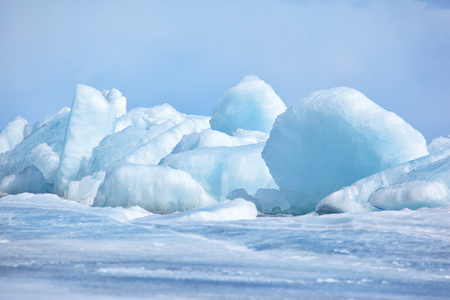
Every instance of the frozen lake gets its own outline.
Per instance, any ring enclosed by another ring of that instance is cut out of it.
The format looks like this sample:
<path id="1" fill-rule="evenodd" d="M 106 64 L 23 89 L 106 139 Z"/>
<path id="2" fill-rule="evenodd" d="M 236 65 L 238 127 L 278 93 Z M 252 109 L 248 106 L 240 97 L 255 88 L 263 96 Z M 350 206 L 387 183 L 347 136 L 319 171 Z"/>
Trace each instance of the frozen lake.
<path id="1" fill-rule="evenodd" d="M 0 299 L 256 299 L 447 299 L 450 294 L 450 206 L 413 211 L 409 210 L 337 215 L 288 217 L 259 217 L 253 220 L 217 222 L 178 221 L 176 215 L 152 215 L 139 208 L 95 208 L 59 199 L 53 195 L 22 194 L 0 198 Z"/>

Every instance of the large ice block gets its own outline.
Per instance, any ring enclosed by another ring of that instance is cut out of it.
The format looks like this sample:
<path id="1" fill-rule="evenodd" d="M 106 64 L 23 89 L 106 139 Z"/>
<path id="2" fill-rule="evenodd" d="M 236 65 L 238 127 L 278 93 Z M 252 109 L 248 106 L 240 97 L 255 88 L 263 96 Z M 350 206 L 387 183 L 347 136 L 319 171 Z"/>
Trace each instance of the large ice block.
<path id="1" fill-rule="evenodd" d="M 273 177 L 291 206 L 292 213 L 304 214 L 314 210 L 318 202 L 329 194 L 360 179 L 380 171 L 428 154 L 426 142 L 423 136 L 397 115 L 382 108 L 354 89 L 342 87 L 318 91 L 297 102 L 284 113 L 277 118 L 262 155 Z"/>
<path id="2" fill-rule="evenodd" d="M 271 87 L 255 75 L 250 75 L 245 77 L 234 87 L 228 90 L 215 106 L 213 109 L 210 123 L 212 129 L 221 131 L 231 135 L 239 129 L 255 131 L 268 132 L 271 130 L 274 121 L 279 114 L 285 111 L 286 107 L 284 103 Z"/>
<path id="3" fill-rule="evenodd" d="M 189 173 L 164 166 L 126 164 L 108 172 L 103 183 L 98 190 L 97 196 L 94 201 L 94 206 L 119 206 L 124 207 L 139 206 L 149 211 L 159 213 L 169 213 L 177 211 L 183 211 L 211 205 L 217 203 L 192 177 Z"/>
<path id="4" fill-rule="evenodd" d="M 76 90 L 65 138 L 64 147 L 61 158 L 59 168 L 57 172 L 54 191 L 61 196 L 65 196 L 67 192 L 67 188 L 69 180 L 75 180 L 83 157 L 89 160 L 93 148 L 106 136 L 115 132 L 115 123 L 116 117 L 114 108 L 103 96 L 99 91 L 91 87 L 85 85 L 79 84 Z"/>

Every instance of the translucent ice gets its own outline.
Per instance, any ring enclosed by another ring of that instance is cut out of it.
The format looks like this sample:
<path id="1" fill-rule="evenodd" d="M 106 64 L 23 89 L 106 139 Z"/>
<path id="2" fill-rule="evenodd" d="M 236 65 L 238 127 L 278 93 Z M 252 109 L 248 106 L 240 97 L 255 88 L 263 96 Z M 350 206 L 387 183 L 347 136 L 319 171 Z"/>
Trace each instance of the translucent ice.
<path id="1" fill-rule="evenodd" d="M 271 182 L 272 178 L 264 162 L 261 157 L 261 152 L 265 143 L 235 147 L 226 147 L 204 148 L 176 153 L 170 155 L 161 161 L 161 165 L 167 165 L 173 168 L 188 172 L 202 185 L 205 190 L 217 200 L 222 201 L 227 198 L 228 193 L 236 189 L 243 188 L 250 194 L 255 194 L 259 188 L 265 188 Z"/>
<path id="2" fill-rule="evenodd" d="M 184 135 L 195 132 L 199 132 L 209 127 L 207 120 L 203 118 L 189 118 L 184 121 L 176 125 L 152 139 L 128 155 L 125 160 L 129 163 L 140 164 L 147 164 L 156 165 L 165 157 L 172 152 L 175 147 L 180 141 Z"/>
<path id="3" fill-rule="evenodd" d="M 17 194 L 26 192 L 37 193 L 44 193 L 48 192 L 46 181 L 44 177 L 38 168 L 34 166 L 30 166 L 21 171 L 19 174 L 11 175 L 7 176 L 0 180 L 0 193 Z"/>
<path id="4" fill-rule="evenodd" d="M 4 130 L 0 134 L 0 154 L 11 150 L 22 141 L 27 136 L 31 133 L 31 128 L 27 121 L 18 115 L 14 121 L 10 122 Z"/>
<path id="5" fill-rule="evenodd" d="M 268 132 L 271 130 L 274 121 L 279 114 L 285 111 L 286 107 L 282 100 L 278 96 L 271 87 L 255 75 L 245 76 L 235 87 L 228 90 L 215 106 L 212 112 L 212 117 L 210 123 L 212 129 L 218 130 L 226 133 L 230 135 L 240 129 L 255 131 Z"/>
<path id="6" fill-rule="evenodd" d="M 83 157 L 89 160 L 93 148 L 106 136 L 115 132 L 115 111 L 113 107 L 103 96 L 98 90 L 85 85 L 79 84 L 76 90 L 65 138 L 64 147 L 56 177 L 55 186 L 55 192 L 61 196 L 66 194 L 66 190 L 68 185 L 68 181 L 75 180 Z"/>
<path id="7" fill-rule="evenodd" d="M 116 113 L 116 117 L 118 118 L 126 114 L 127 110 L 126 108 L 127 106 L 127 101 L 125 97 L 123 96 L 121 92 L 115 89 L 111 89 L 113 90 L 106 90 L 102 91 L 103 96 L 108 100 L 114 108 Z"/>
<path id="8" fill-rule="evenodd" d="M 259 189 L 254 197 L 260 204 L 261 208 L 261 212 L 269 214 L 274 213 L 290 213 L 290 205 L 284 198 L 282 194 L 279 190 L 273 189 Z"/>
<path id="9" fill-rule="evenodd" d="M 52 150 L 50 146 L 44 143 L 37 146 L 25 155 L 24 159 L 19 163 L 18 168 L 20 170 L 33 165 L 37 167 L 41 171 L 47 182 L 53 184 L 55 180 L 56 173 L 59 166 L 60 159 L 60 155 Z"/>
<path id="10" fill-rule="evenodd" d="M 273 177 L 291 206 L 292 212 L 301 214 L 313 211 L 320 200 L 329 194 L 360 179 L 380 171 L 428 154 L 424 137 L 398 116 L 381 108 L 358 91 L 348 88 L 333 88 L 312 93 L 309 97 L 299 101 L 278 117 L 275 123 L 262 155 Z"/>
<path id="11" fill-rule="evenodd" d="M 61 154 L 64 142 L 64 138 L 69 117 L 70 109 L 64 108 L 57 114 L 49 116 L 39 123 L 35 125 L 31 134 L 24 140 L 16 146 L 13 150 L 6 153 L 0 154 L 0 179 L 8 175 L 17 174 L 27 167 L 34 165 L 40 169 L 50 184 L 54 182 L 55 173 L 59 163 L 59 158 Z"/>
<path id="12" fill-rule="evenodd" d="M 450 149 L 433 153 L 429 155 L 380 172 L 368 177 L 362 179 L 329 195 L 319 202 L 316 209 L 317 213 L 356 212 L 360 212 L 371 211 L 381 209 L 397 209 L 406 208 L 415 209 L 421 207 L 432 207 L 446 204 L 450 204 L 450 195 L 448 187 L 450 187 Z"/>
<path id="13" fill-rule="evenodd" d="M 389 210 L 399 210 L 405 208 L 412 209 L 416 209 L 424 207 L 436 207 L 450 204 L 450 191 L 446 183 L 439 181 L 430 181 L 422 180 L 420 181 L 413 181 L 394 185 L 387 187 L 381 188 L 374 192 L 369 198 L 369 203 L 377 208 Z"/>
<path id="14" fill-rule="evenodd" d="M 120 206 L 124 207 L 139 206 L 151 212 L 164 213 L 169 213 L 177 211 L 183 211 L 211 205 L 217 202 L 193 179 L 189 173 L 163 166 L 137 165 L 127 164 L 119 167 L 107 173 L 104 182 L 100 187 L 94 202 L 94 206 Z"/>
<path id="15" fill-rule="evenodd" d="M 428 145 L 428 149 L 430 153 L 432 153 L 446 149 L 449 149 L 450 147 L 450 137 L 446 138 L 441 136 L 432 140 L 432 142 Z"/>
<path id="16" fill-rule="evenodd" d="M 221 147 L 234 147 L 243 145 L 254 144 L 261 142 L 265 142 L 268 137 L 264 133 L 258 132 L 238 131 L 238 134 L 235 136 L 231 136 L 220 131 L 214 130 L 209 128 L 199 132 L 195 132 L 184 136 L 171 153 L 175 153 L 202 148 Z"/>
<path id="17" fill-rule="evenodd" d="M 98 146 L 93 149 L 92 153 L 90 171 L 89 173 L 98 171 L 105 170 L 130 154 L 134 151 L 154 138 L 165 132 L 176 124 L 170 121 L 167 121 L 159 125 L 153 126 L 150 129 L 146 130 L 137 129 L 132 126 L 114 134 L 106 137 L 100 142 Z"/>
<path id="18" fill-rule="evenodd" d="M 95 172 L 92 176 L 90 175 L 84 177 L 79 181 L 69 181 L 68 188 L 68 192 L 67 199 L 72 200 L 88 205 L 92 205 L 97 194 L 99 187 L 103 182 L 105 177 L 105 171 L 98 171 L 100 172 Z"/>

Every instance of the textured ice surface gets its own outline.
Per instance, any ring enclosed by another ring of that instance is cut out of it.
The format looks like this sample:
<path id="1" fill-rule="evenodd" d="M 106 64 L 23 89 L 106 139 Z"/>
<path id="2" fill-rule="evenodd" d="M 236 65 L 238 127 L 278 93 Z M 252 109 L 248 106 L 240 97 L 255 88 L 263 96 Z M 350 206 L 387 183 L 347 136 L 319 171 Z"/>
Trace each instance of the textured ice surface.
<path id="1" fill-rule="evenodd" d="M 35 166 L 41 171 L 47 182 L 53 184 L 55 179 L 56 173 L 59 166 L 60 159 L 60 155 L 52 150 L 52 148 L 45 143 L 44 143 L 37 146 L 25 155 L 24 160 L 18 164 L 18 170 L 22 170 L 30 166 Z"/>
<path id="2" fill-rule="evenodd" d="M 49 182 L 53 184 L 55 175 L 55 165 L 59 164 L 59 159 L 63 147 L 65 134 L 69 117 L 70 109 L 64 107 L 59 113 L 48 117 L 41 122 L 35 125 L 31 134 L 26 139 L 16 146 L 13 150 L 6 153 L 0 154 L 0 178 L 3 178 L 4 176 L 17 174 L 27 167 L 33 165 L 39 168 Z"/>
<path id="3" fill-rule="evenodd" d="M 284 198 L 282 194 L 279 190 L 273 189 L 259 189 L 254 197 L 259 203 L 261 207 L 261 212 L 270 214 L 271 213 L 290 213 L 290 205 Z"/>
<path id="4" fill-rule="evenodd" d="M 104 208 L 90 207 L 59 199 L 54 195 L 39 195 L 24 194 L 0 198 L 0 299 L 262 299 L 447 299 L 450 292 L 450 236 L 450 206 L 427 209 L 319 216 L 304 216 L 289 218 L 259 218 L 252 220 L 218 222 L 208 221 L 170 222 L 164 216 L 150 215 L 140 208 Z"/>
<path id="5" fill-rule="evenodd" d="M 450 205 L 450 190 L 445 182 L 437 181 L 429 181 L 422 180 L 418 181 L 412 181 L 381 188 L 373 193 L 369 198 L 369 203 L 378 208 L 390 210 L 399 210 L 404 208 L 413 209 L 417 209 L 423 207 L 433 207 L 445 205 Z"/>
<path id="6" fill-rule="evenodd" d="M 100 142 L 98 146 L 93 149 L 92 153 L 90 169 L 91 172 L 106 170 L 117 163 L 119 163 L 141 146 L 173 127 L 176 124 L 170 121 L 167 121 L 161 124 L 153 126 L 147 130 L 136 129 L 135 127 L 129 127 L 112 135 L 107 136 Z"/>
<path id="7" fill-rule="evenodd" d="M 243 78 L 239 84 L 227 91 L 215 106 L 212 112 L 212 117 L 210 123 L 212 129 L 221 131 L 231 135 L 239 129 L 249 130 L 253 131 L 270 132 L 274 121 L 279 114 L 285 111 L 286 107 L 282 100 L 278 96 L 271 87 L 255 75 L 250 75 Z"/>
<path id="8" fill-rule="evenodd" d="M 111 89 L 113 90 L 106 90 L 102 91 L 102 95 L 104 96 L 107 101 L 111 103 L 115 110 L 116 116 L 118 118 L 126 114 L 127 112 L 127 108 L 126 110 L 127 105 L 127 101 L 125 97 L 123 96 L 121 92 L 116 89 Z"/>
<path id="9" fill-rule="evenodd" d="M 94 201 L 94 206 L 120 206 L 124 207 L 139 206 L 151 212 L 166 213 L 188 210 L 211 205 L 217 202 L 193 179 L 189 173 L 163 166 L 140 165 L 126 164 L 108 172 L 103 183 L 98 190 L 97 196 Z"/>
<path id="10" fill-rule="evenodd" d="M 228 193 L 236 189 L 243 188 L 250 194 L 255 194 L 258 189 L 267 187 L 271 181 L 272 178 L 261 156 L 261 152 L 265 143 L 236 147 L 226 147 L 204 148 L 171 154 L 161 161 L 161 164 L 190 173 L 194 179 L 198 181 L 207 192 L 217 200 L 221 201 L 227 198 Z"/>
<path id="11" fill-rule="evenodd" d="M 277 118 L 262 155 L 274 179 L 289 202 L 293 213 L 307 213 L 313 210 L 321 199 L 331 193 L 360 179 L 380 171 L 428 154 L 424 137 L 398 116 L 381 108 L 358 91 L 348 88 L 334 88 L 315 92 L 308 97 L 297 102 L 284 113 Z"/>
<path id="12" fill-rule="evenodd" d="M 432 153 L 444 150 L 445 149 L 449 149 L 450 147 L 450 138 L 440 137 L 433 139 L 431 143 L 428 145 L 428 149 L 430 153 Z"/>
<path id="13" fill-rule="evenodd" d="M 115 111 L 113 107 L 103 96 L 98 90 L 88 86 L 79 84 L 77 87 L 73 102 L 72 108 L 65 137 L 63 152 L 60 161 L 60 165 L 56 175 L 55 188 L 55 192 L 60 195 L 66 195 L 69 180 L 75 180 L 83 157 L 90 159 L 92 150 L 104 137 L 115 132 Z"/>
<path id="14" fill-rule="evenodd" d="M 177 153 L 189 150 L 200 149 L 198 148 L 225 147 L 234 147 L 243 145 L 252 144 L 253 141 L 258 142 L 257 138 L 253 140 L 247 139 L 241 139 L 237 137 L 226 134 L 220 131 L 214 130 L 208 128 L 200 132 L 195 132 L 184 136 L 173 150 L 172 153 Z"/>
<path id="15" fill-rule="evenodd" d="M 69 181 L 68 188 L 68 192 L 67 199 L 72 200 L 88 205 L 93 205 L 95 197 L 97 196 L 98 189 L 103 182 L 105 177 L 105 171 L 98 171 L 92 175 L 88 175 L 84 177 L 78 181 Z"/>
<path id="16" fill-rule="evenodd" d="M 380 172 L 368 177 L 362 179 L 349 186 L 343 188 L 333 193 L 321 200 L 317 206 L 316 211 L 320 213 L 351 212 L 359 212 L 370 211 L 380 209 L 393 209 L 426 207 L 430 207 L 450 203 L 450 195 L 448 187 L 450 186 L 450 149 L 434 152 L 429 155 Z"/>
<path id="17" fill-rule="evenodd" d="M 31 127 L 26 120 L 19 116 L 15 120 L 10 122 L 4 130 L 0 132 L 0 154 L 11 150 L 22 141 L 27 136 L 31 133 Z"/>
<path id="18" fill-rule="evenodd" d="M 37 193 L 47 193 L 48 191 L 45 178 L 41 172 L 37 167 L 33 166 L 29 166 L 17 174 L 7 176 L 0 180 L 0 193 L 17 194 L 26 192 Z"/>
<path id="19" fill-rule="evenodd" d="M 153 215 L 148 218 L 143 218 L 136 220 L 136 224 L 143 225 L 153 224 L 155 218 L 157 218 L 157 223 L 166 222 L 171 224 L 175 222 L 198 222 L 221 221 L 251 220 L 256 219 L 258 213 L 254 204 L 251 202 L 241 198 L 239 198 L 232 200 L 227 200 L 219 204 L 207 207 L 189 210 L 190 211 L 179 212 L 157 216 Z"/>
<path id="20" fill-rule="evenodd" d="M 129 163 L 157 165 L 165 157 L 172 152 L 176 145 L 180 142 L 184 135 L 195 132 L 199 132 L 209 127 L 207 119 L 199 117 L 200 118 L 189 118 L 179 124 L 176 125 L 152 139 L 145 144 L 135 150 L 126 157 L 125 161 Z"/>
<path id="21" fill-rule="evenodd" d="M 133 126 L 142 129 L 146 129 L 151 127 L 166 122 L 168 119 L 178 124 L 184 121 L 189 116 L 179 112 L 170 105 L 166 103 L 149 108 L 141 108 L 143 107 L 132 109 L 128 114 L 132 120 Z"/>

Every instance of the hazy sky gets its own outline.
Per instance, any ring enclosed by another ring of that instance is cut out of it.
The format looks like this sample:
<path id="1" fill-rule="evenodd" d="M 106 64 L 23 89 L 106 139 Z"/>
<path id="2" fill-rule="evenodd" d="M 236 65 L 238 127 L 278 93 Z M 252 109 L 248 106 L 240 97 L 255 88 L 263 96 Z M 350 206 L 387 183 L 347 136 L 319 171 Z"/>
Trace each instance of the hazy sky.
<path id="1" fill-rule="evenodd" d="M 44 1 L 0 0 L 0 131 L 19 114 L 32 124 L 50 114 L 56 113 L 64 106 L 71 106 L 76 83 L 84 83 L 100 90 L 117 88 L 128 98 L 128 108 L 152 106 L 166 102 L 185 113 L 209 115 L 214 105 L 227 89 L 235 85 L 247 74 L 255 74 L 272 86 L 288 107 L 315 90 L 339 86 L 347 86 L 359 90 L 382 107 L 396 113 L 425 135 L 428 141 L 437 136 L 450 135 L 450 1 L 389 0 L 253 1 L 62 1 Z"/>

